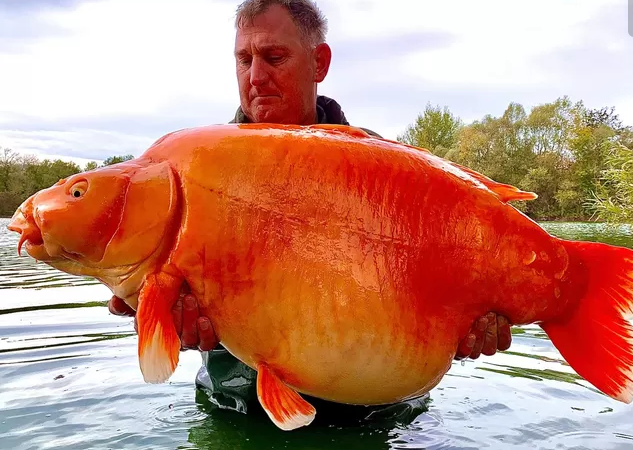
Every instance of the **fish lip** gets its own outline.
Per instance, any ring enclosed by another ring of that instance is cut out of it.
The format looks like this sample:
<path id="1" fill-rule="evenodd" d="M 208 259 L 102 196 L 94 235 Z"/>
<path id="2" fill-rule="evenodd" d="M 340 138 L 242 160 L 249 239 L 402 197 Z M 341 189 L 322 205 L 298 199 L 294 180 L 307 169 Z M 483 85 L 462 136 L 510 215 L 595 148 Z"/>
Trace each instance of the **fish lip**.
<path id="1" fill-rule="evenodd" d="M 64 257 L 65 250 L 59 248 L 60 255 L 54 255 L 50 254 L 44 241 L 43 234 L 38 222 L 37 212 L 36 208 L 31 214 L 20 207 L 16 212 L 7 227 L 9 231 L 20 233 L 20 238 L 18 244 L 18 255 L 22 257 L 22 247 L 32 257 L 37 260 L 45 262 L 53 261 Z"/>
<path id="2" fill-rule="evenodd" d="M 30 256 L 38 261 L 46 262 L 53 261 L 57 259 L 48 253 L 46 249 L 44 244 L 36 244 L 27 239 L 24 245 L 25 250 Z"/>
<path id="3" fill-rule="evenodd" d="M 20 239 L 18 243 L 18 255 L 21 256 L 23 244 L 25 246 L 28 254 L 30 248 L 34 245 L 38 245 L 43 244 L 43 240 L 40 228 L 37 224 L 33 216 L 24 211 L 21 206 L 15 213 L 7 227 L 9 231 L 20 233 Z"/>
<path id="4" fill-rule="evenodd" d="M 10 222 L 7 226 L 8 230 L 13 232 L 17 232 L 22 234 L 23 228 L 27 224 L 27 220 L 25 214 L 20 207 L 14 214 Z"/>
<path id="5" fill-rule="evenodd" d="M 78 256 L 66 251 L 60 247 L 56 247 L 55 253 L 51 254 L 47 248 L 47 245 L 43 242 L 39 242 L 26 239 L 23 245 L 28 255 L 40 262 L 50 263 L 65 260 L 74 260 Z M 48 247 L 50 247 L 49 243 Z"/>

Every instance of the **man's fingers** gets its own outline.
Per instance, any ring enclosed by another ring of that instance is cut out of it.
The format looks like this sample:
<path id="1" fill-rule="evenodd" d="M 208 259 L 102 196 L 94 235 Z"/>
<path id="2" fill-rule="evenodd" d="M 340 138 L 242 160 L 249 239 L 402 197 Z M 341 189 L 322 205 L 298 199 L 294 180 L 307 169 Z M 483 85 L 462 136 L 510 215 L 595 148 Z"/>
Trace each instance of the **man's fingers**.
<path id="1" fill-rule="evenodd" d="M 199 350 L 204 351 L 209 351 L 216 347 L 218 343 L 218 340 L 209 319 L 206 317 L 200 317 L 197 322 L 198 332 L 200 342 L 198 346 Z"/>
<path id="2" fill-rule="evenodd" d="M 135 311 L 120 298 L 116 296 L 112 296 L 108 303 L 108 309 L 111 314 L 119 316 L 135 316 Z"/>
<path id="3" fill-rule="evenodd" d="M 485 333 L 488 323 L 487 317 L 480 317 L 477 321 L 473 331 L 476 337 L 476 340 L 470 355 L 470 359 L 477 359 L 481 354 L 483 348 Z"/>
<path id="4" fill-rule="evenodd" d="M 488 356 L 494 355 L 497 350 L 498 341 L 497 336 L 497 317 L 495 313 L 488 313 L 487 318 L 488 322 L 484 337 L 484 340 L 481 353 Z"/>
<path id="5" fill-rule="evenodd" d="M 182 349 L 190 349 L 197 348 L 199 343 L 199 338 L 198 334 L 197 321 L 199 314 L 197 302 L 193 295 L 188 294 L 184 296 L 183 303 L 182 323 L 181 342 Z"/>
<path id="6" fill-rule="evenodd" d="M 511 339 L 511 331 L 509 321 L 504 317 L 491 312 L 484 316 L 478 318 L 471 328 L 470 333 L 460 343 L 454 359 L 460 360 L 464 358 L 477 359 L 482 354 L 489 356 L 493 355 L 498 351 L 506 350 L 510 347 Z"/>
<path id="7" fill-rule="evenodd" d="M 498 316 L 497 321 L 498 322 L 497 326 L 498 330 L 497 333 L 498 339 L 497 348 L 499 351 L 503 351 L 509 349 L 511 344 L 512 335 L 511 334 L 511 328 L 509 323 L 507 319 L 503 316 Z"/>
<path id="8" fill-rule="evenodd" d="M 171 311 L 172 315 L 172 319 L 177 332 L 178 336 L 181 336 L 182 331 L 183 313 L 183 302 L 181 297 L 175 304 Z"/>
<path id="9" fill-rule="evenodd" d="M 454 359 L 463 359 L 469 357 L 473 349 L 476 340 L 476 336 L 472 333 L 469 333 L 466 338 L 465 338 L 460 342 L 457 353 Z"/>

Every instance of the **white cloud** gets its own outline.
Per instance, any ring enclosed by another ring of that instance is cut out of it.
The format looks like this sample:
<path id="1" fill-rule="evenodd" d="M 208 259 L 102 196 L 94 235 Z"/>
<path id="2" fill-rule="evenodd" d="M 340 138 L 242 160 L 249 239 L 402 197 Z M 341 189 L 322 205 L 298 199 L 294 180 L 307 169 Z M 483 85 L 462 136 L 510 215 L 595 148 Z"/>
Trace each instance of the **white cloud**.
<path id="1" fill-rule="evenodd" d="M 633 40 L 626 31 L 626 0 L 540 0 L 529 2 L 486 1 L 322 0 L 318 3 L 329 19 L 329 38 L 334 50 L 333 67 L 320 92 L 338 99 L 351 123 L 368 127 L 394 139 L 429 101 L 446 105 L 467 121 L 487 113 L 500 114 L 510 101 L 520 101 L 527 107 L 566 95 L 595 107 L 614 105 L 624 121 L 633 125 L 633 87 L 627 82 L 633 74 L 633 62 L 627 56 L 633 52 Z M 0 44 L 0 145 L 39 155 L 60 155 L 82 161 L 103 158 L 111 154 L 138 154 L 159 136 L 180 127 L 229 121 L 239 103 L 232 53 L 234 40 L 233 19 L 237 1 L 171 0 L 101 0 L 50 10 L 31 11 L 16 18 L 37 25 L 23 29 L 43 33 L 4 53 L 7 41 Z M 594 68 L 599 78 L 591 78 Z"/>
<path id="2" fill-rule="evenodd" d="M 404 76 L 413 77 L 422 82 L 432 82 L 447 86 L 456 86 L 488 87 L 537 85 L 550 79 L 548 73 L 534 66 L 533 60 L 543 54 L 567 48 L 578 42 L 584 30 L 573 27 L 592 18 L 607 6 L 616 4 L 625 5 L 622 1 L 612 0 L 603 1 L 581 0 L 573 2 L 544 0 L 527 2 L 512 2 L 497 0 L 483 2 L 461 1 L 429 2 L 417 1 L 392 0 L 380 2 L 368 2 L 362 1 L 338 2 L 337 17 L 353 17 L 332 34 L 338 39 L 395 35 L 409 32 L 440 31 L 455 34 L 454 42 L 446 47 L 414 51 L 399 60 L 391 70 L 372 75 L 384 76 L 394 72 Z M 371 3 L 372 7 L 364 10 L 358 8 L 359 3 Z"/>
<path id="3" fill-rule="evenodd" d="M 0 56 L 0 66 L 10 68 L 3 76 L 0 92 L 4 108 L 17 113 L 34 114 L 44 118 L 61 118 L 122 113 L 154 113 L 178 96 L 192 95 L 227 104 L 235 100 L 236 84 L 232 75 L 232 13 L 233 5 L 193 0 L 166 1 L 129 0 L 111 0 L 84 4 L 75 9 L 49 13 L 51 22 L 68 30 L 71 36 L 53 36 L 33 44 L 29 53 Z"/>
<path id="4" fill-rule="evenodd" d="M 14 149 L 20 153 L 32 155 L 40 159 L 59 159 L 77 163 L 81 168 L 91 161 L 100 162 L 104 159 L 103 155 L 117 155 L 130 154 L 137 156 L 145 149 L 151 145 L 155 139 L 148 136 L 140 136 L 108 131 L 83 129 L 78 131 L 67 130 L 53 131 L 3 131 L 4 147 Z M 93 157 L 85 157 L 90 154 Z"/>

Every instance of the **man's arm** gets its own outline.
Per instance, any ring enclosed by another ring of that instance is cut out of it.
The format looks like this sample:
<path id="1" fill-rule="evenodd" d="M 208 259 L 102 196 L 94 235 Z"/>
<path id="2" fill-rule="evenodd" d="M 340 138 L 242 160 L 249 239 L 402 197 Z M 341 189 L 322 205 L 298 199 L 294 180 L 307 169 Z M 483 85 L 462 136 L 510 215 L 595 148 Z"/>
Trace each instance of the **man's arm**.
<path id="1" fill-rule="evenodd" d="M 495 354 L 497 350 L 502 351 L 510 348 L 511 340 L 510 324 L 506 318 L 492 312 L 475 320 L 469 334 L 463 339 L 458 347 L 455 359 L 459 360 L 467 358 L 476 359 L 482 354 L 489 356 Z M 199 312 L 196 299 L 192 294 L 182 295 L 172 310 L 172 316 L 181 340 L 181 350 L 194 349 L 202 351 L 211 351 L 217 344 L 211 324 L 207 317 L 199 316 Z M 135 317 L 134 327 L 137 331 L 135 311 L 119 298 L 113 295 L 108 304 L 109 311 L 114 315 Z"/>

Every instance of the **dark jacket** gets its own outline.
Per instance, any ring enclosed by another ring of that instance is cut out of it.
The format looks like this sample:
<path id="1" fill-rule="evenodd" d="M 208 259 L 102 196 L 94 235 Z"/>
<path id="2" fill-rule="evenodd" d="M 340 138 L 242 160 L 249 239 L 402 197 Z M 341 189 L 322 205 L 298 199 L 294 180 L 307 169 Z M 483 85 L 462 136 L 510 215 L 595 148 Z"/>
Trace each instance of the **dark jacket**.
<path id="1" fill-rule="evenodd" d="M 340 105 L 333 99 L 322 95 L 318 95 L 316 104 L 318 124 L 329 124 L 350 125 Z M 250 121 L 239 106 L 234 117 L 229 123 L 249 123 Z M 368 128 L 357 127 L 362 129 L 371 135 L 380 138 L 381 136 Z"/>

